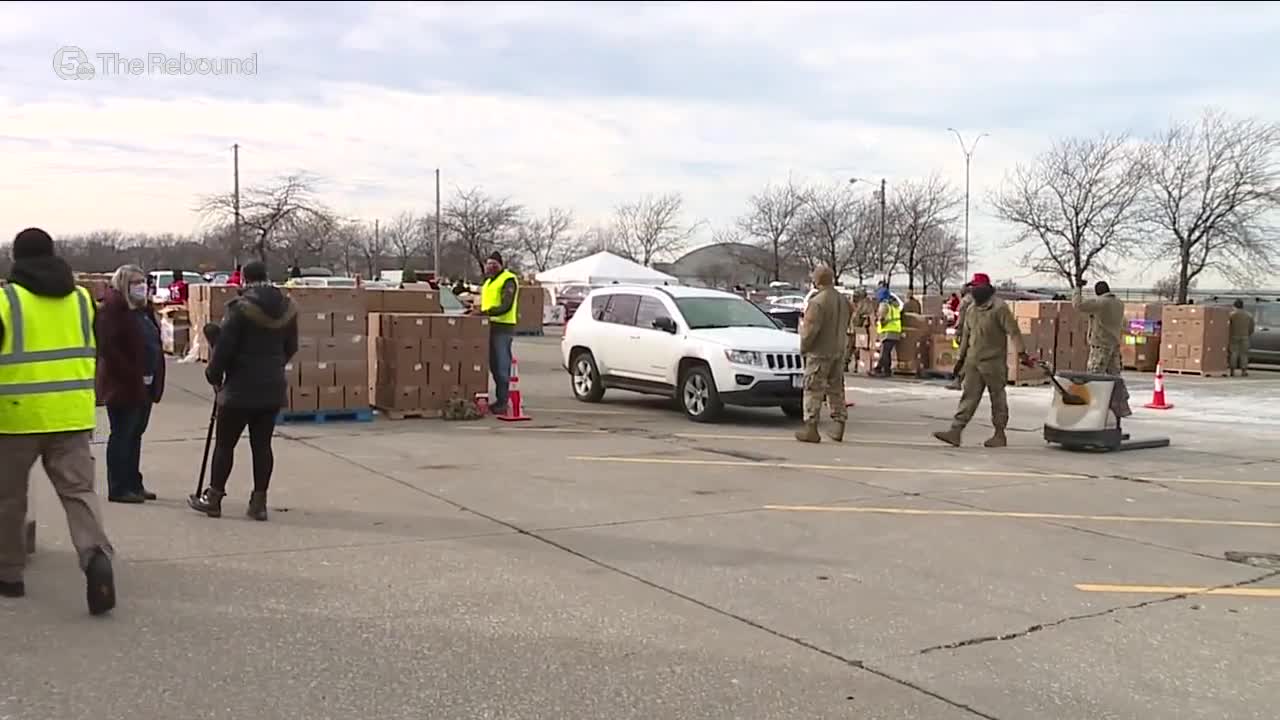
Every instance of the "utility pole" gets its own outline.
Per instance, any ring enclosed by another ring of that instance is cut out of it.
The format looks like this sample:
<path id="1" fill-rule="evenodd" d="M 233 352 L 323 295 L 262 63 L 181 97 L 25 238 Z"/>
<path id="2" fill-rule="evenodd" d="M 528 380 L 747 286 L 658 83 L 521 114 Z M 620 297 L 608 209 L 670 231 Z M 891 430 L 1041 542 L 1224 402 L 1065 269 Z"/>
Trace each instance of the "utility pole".
<path id="1" fill-rule="evenodd" d="M 880 247 L 882 251 L 886 248 L 885 241 L 886 212 L 887 192 L 887 180 L 882 178 L 880 190 L 880 226 L 879 230 L 880 242 Z"/>
<path id="2" fill-rule="evenodd" d="M 433 268 L 436 277 L 437 283 L 441 280 L 440 266 L 441 246 L 441 205 L 440 182 L 440 168 L 435 169 L 435 230 Z"/>
<path id="3" fill-rule="evenodd" d="M 233 199 L 234 215 L 234 227 L 236 252 L 235 263 L 239 264 L 239 253 L 242 248 L 241 221 L 240 202 L 239 176 L 238 163 L 238 143 L 233 145 L 233 163 L 234 185 Z"/>
<path id="4" fill-rule="evenodd" d="M 955 128 L 947 128 L 957 137 L 965 158 L 965 219 L 964 242 L 964 276 L 969 278 L 969 227 L 970 205 L 970 169 L 972 155 L 979 141 L 984 137 L 988 136 L 988 133 L 983 133 L 977 136 L 971 145 L 966 148 L 964 141 L 960 133 Z"/>

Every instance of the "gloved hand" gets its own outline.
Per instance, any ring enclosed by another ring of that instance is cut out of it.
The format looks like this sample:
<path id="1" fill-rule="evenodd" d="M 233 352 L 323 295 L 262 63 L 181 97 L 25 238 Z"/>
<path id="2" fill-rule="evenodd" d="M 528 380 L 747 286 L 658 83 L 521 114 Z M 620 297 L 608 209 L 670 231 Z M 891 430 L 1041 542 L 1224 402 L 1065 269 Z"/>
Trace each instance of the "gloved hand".
<path id="1" fill-rule="evenodd" d="M 212 371 L 212 368 L 206 367 L 205 376 L 208 383 L 216 389 L 220 389 L 223 382 L 223 379 L 220 373 L 216 373 Z"/>
<path id="2" fill-rule="evenodd" d="M 1037 363 L 1035 359 L 1031 357 L 1025 352 L 1021 352 L 1019 355 L 1019 361 L 1023 366 L 1030 367 L 1036 367 Z"/>

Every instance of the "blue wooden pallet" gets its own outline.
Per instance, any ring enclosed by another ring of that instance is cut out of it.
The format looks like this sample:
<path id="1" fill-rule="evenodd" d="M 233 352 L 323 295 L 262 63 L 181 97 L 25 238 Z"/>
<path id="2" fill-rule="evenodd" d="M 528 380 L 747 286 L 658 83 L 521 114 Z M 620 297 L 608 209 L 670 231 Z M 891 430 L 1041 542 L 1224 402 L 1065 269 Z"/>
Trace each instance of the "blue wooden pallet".
<path id="1" fill-rule="evenodd" d="M 287 411 L 280 413 L 277 417 L 277 424 L 294 423 L 317 423 L 321 424 L 331 422 L 371 422 L 373 418 L 373 412 L 371 408 L 362 408 L 360 409 L 332 410 L 314 411 Z"/>

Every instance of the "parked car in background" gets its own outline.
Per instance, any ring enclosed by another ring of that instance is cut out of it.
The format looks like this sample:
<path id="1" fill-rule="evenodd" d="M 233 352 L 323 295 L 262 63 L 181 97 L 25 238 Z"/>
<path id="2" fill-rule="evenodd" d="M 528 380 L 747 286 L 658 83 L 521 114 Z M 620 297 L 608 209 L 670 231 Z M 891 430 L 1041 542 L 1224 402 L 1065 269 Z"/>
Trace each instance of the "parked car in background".
<path id="1" fill-rule="evenodd" d="M 317 276 L 304 276 L 299 278 L 293 278 L 286 282 L 286 287 L 306 287 L 329 288 L 357 288 L 357 282 L 355 278 L 349 277 Z"/>
<path id="2" fill-rule="evenodd" d="M 1240 297 L 1244 304 L 1244 310 L 1252 314 L 1255 321 L 1255 331 L 1251 339 L 1249 353 L 1251 366 L 1260 364 L 1269 365 L 1280 365 L 1280 298 Z M 1237 297 L 1214 296 L 1206 300 L 1205 304 L 1210 305 L 1231 307 Z"/>
<path id="3" fill-rule="evenodd" d="M 799 323 L 803 315 L 803 308 L 792 306 L 773 305 L 766 303 L 756 303 L 756 305 L 770 317 L 776 321 L 780 328 L 793 332 L 798 332 Z"/>
<path id="4" fill-rule="evenodd" d="M 783 330 L 758 306 L 732 293 L 681 286 L 617 286 L 595 289 L 567 325 L 562 340 L 562 363 L 569 373 L 574 397 L 583 402 L 599 402 L 608 389 L 671 397 L 697 423 L 717 420 L 726 405 L 781 408 L 791 418 L 802 416 L 803 364 L 797 335 Z"/>

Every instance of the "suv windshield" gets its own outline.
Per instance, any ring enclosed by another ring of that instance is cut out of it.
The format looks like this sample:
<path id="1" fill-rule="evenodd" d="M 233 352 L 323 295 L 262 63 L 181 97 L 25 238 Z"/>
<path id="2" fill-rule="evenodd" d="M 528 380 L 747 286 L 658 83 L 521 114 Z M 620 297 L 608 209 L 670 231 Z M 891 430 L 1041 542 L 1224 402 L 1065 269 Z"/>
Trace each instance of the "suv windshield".
<path id="1" fill-rule="evenodd" d="M 735 327 L 755 327 L 777 329 L 777 325 L 762 311 L 755 305 L 737 297 L 728 298 L 718 297 L 693 297 L 677 299 L 676 304 L 692 330 L 701 329 Z"/>
<path id="2" fill-rule="evenodd" d="M 442 309 L 446 311 L 461 311 L 465 310 L 465 306 L 449 288 L 442 286 L 438 288 L 439 299 L 441 303 Z"/>

